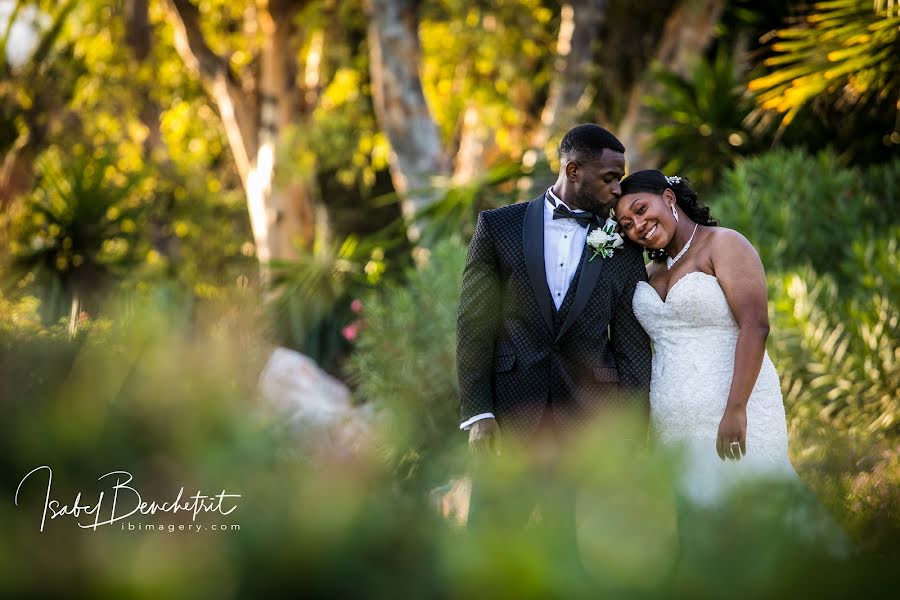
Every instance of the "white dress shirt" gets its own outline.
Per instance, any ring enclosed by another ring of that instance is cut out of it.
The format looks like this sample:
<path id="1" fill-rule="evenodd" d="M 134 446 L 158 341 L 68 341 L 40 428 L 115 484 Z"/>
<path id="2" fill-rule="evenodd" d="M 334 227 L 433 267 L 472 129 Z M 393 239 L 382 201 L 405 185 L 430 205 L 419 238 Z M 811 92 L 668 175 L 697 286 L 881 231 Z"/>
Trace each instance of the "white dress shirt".
<path id="1" fill-rule="evenodd" d="M 548 287 L 557 310 L 559 309 L 580 263 L 589 228 L 583 226 L 573 219 L 553 219 L 554 203 L 565 204 L 552 193 L 552 188 L 548 190 L 544 204 L 544 265 Z M 584 211 L 569 208 L 576 214 Z"/>
<path id="2" fill-rule="evenodd" d="M 565 204 L 556 196 L 550 188 L 547 192 L 544 203 L 544 246 L 543 250 L 545 274 L 548 287 L 557 310 L 560 308 L 579 265 L 586 242 L 588 228 L 583 226 L 573 219 L 553 219 L 553 212 L 557 203 Z M 461 424 L 460 429 L 468 430 L 475 421 L 487 418 L 495 418 L 492 412 L 475 415 Z M 585 211 L 569 208 L 574 214 Z"/>

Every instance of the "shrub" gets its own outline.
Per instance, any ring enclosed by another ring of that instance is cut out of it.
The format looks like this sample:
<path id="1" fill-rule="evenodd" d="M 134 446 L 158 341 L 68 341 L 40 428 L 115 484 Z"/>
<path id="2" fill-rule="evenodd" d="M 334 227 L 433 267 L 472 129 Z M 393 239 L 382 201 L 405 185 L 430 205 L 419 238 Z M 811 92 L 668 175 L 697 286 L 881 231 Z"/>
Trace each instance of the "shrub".
<path id="1" fill-rule="evenodd" d="M 455 320 L 466 248 L 456 237 L 438 243 L 421 268 L 409 270 L 406 285 L 390 287 L 365 299 L 363 312 L 364 322 L 355 351 L 348 362 L 348 373 L 360 396 L 389 408 L 394 421 L 408 434 L 407 459 L 430 453 L 447 446 L 450 436 L 460 437 L 457 427 L 458 388 L 456 376 Z"/>
<path id="2" fill-rule="evenodd" d="M 809 264 L 819 273 L 838 273 L 841 264 L 853 254 L 853 241 L 863 234 L 870 239 L 882 236 L 893 226 L 900 225 L 900 199 L 895 190 L 900 161 L 862 171 L 841 166 L 836 156 L 830 153 L 811 156 L 800 150 L 779 150 L 741 161 L 725 174 L 719 191 L 708 198 L 712 211 L 724 226 L 741 231 L 756 246 L 768 271 L 788 269 Z"/>
<path id="3" fill-rule="evenodd" d="M 781 374 L 785 399 L 794 429 L 814 427 L 834 428 L 852 435 L 882 437 L 900 434 L 900 408 L 896 401 L 896 392 L 900 384 L 900 348 L 897 344 L 900 314 L 894 298 L 877 293 L 864 292 L 842 301 L 833 277 L 817 275 L 809 269 L 770 277 L 775 330 L 770 346 Z M 892 275 L 896 285 L 896 272 Z"/>

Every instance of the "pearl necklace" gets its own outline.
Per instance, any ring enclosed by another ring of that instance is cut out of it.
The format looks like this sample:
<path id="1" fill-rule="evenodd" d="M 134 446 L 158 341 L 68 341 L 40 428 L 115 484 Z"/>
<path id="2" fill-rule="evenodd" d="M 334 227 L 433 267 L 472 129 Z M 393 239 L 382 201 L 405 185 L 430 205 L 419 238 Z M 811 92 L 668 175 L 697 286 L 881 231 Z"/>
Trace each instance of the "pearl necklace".
<path id="1" fill-rule="evenodd" d="M 667 270 L 670 270 L 675 264 L 686 252 L 690 247 L 693 239 L 698 227 L 699 223 L 697 223 L 688 241 L 681 250 L 674 258 L 666 257 Z"/>

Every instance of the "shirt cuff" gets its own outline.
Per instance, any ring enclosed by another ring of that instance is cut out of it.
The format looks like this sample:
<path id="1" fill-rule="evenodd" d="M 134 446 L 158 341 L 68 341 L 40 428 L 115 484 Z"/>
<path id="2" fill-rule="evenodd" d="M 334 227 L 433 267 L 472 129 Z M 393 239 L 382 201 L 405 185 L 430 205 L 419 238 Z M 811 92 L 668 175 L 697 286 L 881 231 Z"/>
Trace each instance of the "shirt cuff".
<path id="1" fill-rule="evenodd" d="M 465 421 L 460 425 L 460 430 L 467 430 L 476 422 L 488 418 L 495 418 L 494 413 L 489 412 L 476 415 Z"/>

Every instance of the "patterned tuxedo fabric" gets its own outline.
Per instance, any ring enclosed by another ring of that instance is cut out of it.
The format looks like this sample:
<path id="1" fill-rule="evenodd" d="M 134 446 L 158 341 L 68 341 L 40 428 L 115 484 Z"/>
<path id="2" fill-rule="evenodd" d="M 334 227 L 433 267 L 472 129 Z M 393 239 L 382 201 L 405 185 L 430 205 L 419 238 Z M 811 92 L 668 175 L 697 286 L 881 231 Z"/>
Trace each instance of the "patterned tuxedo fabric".
<path id="1" fill-rule="evenodd" d="M 640 248 L 627 243 L 609 258 L 597 257 L 590 261 L 593 250 L 585 245 L 579 267 L 558 311 L 551 297 L 544 268 L 544 196 L 522 203 L 480 213 L 469 249 L 463 277 L 457 323 L 457 353 L 462 422 L 481 413 L 493 412 L 502 431 L 527 439 L 535 432 L 548 405 L 560 430 L 570 430 L 604 409 L 637 401 L 646 415 L 651 361 L 649 339 L 631 311 L 632 298 L 637 281 L 647 279 Z"/>

